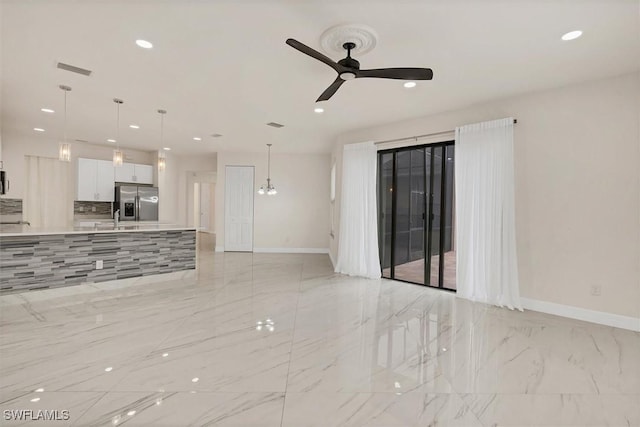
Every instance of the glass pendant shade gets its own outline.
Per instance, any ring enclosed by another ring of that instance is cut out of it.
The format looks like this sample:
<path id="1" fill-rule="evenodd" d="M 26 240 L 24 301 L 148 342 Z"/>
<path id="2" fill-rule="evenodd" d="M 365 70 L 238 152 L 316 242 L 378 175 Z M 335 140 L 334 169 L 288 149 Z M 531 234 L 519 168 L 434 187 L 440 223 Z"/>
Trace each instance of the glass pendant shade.
<path id="1" fill-rule="evenodd" d="M 124 156 L 122 151 L 118 150 L 114 150 L 113 153 L 113 165 L 116 167 L 122 166 Z"/>
<path id="2" fill-rule="evenodd" d="M 63 139 L 59 146 L 59 161 L 70 162 L 71 158 L 71 145 L 67 141 L 66 135 L 67 131 L 67 93 L 72 90 L 71 87 L 64 85 L 59 85 L 59 88 L 64 91 L 64 120 Z"/>
<path id="3" fill-rule="evenodd" d="M 71 158 L 71 148 L 69 143 L 60 143 L 59 146 L 59 160 L 61 161 L 70 162 Z"/>
<path id="4" fill-rule="evenodd" d="M 166 168 L 166 159 L 164 153 L 160 152 L 158 152 L 158 160 L 157 158 L 158 164 L 157 162 L 159 172 L 164 172 Z"/>
<path id="5" fill-rule="evenodd" d="M 158 151 L 158 172 L 164 172 L 166 168 L 166 160 L 165 155 L 163 151 Z M 160 115 L 160 125 L 161 123 L 160 130 L 160 147 L 164 146 L 163 142 L 163 138 L 164 116 L 167 111 L 163 109 L 158 109 L 157 111 Z"/>
<path id="6" fill-rule="evenodd" d="M 124 103 L 121 99 L 115 98 L 113 100 L 116 105 L 116 138 L 117 148 L 113 152 L 113 167 L 121 167 L 123 164 L 124 156 L 123 152 L 119 148 L 120 139 L 119 134 L 119 113 L 120 105 Z"/>

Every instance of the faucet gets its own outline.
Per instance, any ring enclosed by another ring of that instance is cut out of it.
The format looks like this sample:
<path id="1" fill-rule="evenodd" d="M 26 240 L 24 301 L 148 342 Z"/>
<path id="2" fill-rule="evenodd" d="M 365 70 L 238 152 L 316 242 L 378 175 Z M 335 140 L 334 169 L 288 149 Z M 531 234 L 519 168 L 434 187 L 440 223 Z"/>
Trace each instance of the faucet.
<path id="1" fill-rule="evenodd" d="M 114 222 L 114 228 L 117 228 L 119 225 L 119 214 L 120 210 L 119 209 L 114 212 L 114 218 L 113 216 Z"/>

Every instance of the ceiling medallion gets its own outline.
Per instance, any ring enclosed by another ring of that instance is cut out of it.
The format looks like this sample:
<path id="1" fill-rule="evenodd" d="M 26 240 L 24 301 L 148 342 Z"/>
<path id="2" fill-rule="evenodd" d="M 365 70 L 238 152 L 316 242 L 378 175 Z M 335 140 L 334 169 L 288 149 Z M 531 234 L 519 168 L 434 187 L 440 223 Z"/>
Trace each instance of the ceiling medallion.
<path id="1" fill-rule="evenodd" d="M 360 24 L 344 24 L 334 26 L 326 30 L 320 37 L 320 44 L 323 51 L 330 56 L 342 56 L 344 53 L 344 43 L 349 42 L 354 43 L 355 47 L 351 49 L 351 53 L 357 56 L 361 56 L 372 50 L 376 45 L 378 36 L 375 31 L 370 27 Z"/>

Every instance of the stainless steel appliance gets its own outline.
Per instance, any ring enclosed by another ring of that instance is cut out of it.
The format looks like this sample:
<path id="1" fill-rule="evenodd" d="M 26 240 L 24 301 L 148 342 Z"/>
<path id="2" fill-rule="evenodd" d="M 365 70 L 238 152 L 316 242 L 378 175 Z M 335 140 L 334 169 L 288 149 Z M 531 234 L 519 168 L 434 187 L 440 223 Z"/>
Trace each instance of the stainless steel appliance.
<path id="1" fill-rule="evenodd" d="M 157 187 L 150 187 L 130 185 L 121 185 L 116 187 L 115 192 L 115 204 L 114 209 L 119 210 L 120 221 L 158 221 L 158 212 L 159 200 Z"/>

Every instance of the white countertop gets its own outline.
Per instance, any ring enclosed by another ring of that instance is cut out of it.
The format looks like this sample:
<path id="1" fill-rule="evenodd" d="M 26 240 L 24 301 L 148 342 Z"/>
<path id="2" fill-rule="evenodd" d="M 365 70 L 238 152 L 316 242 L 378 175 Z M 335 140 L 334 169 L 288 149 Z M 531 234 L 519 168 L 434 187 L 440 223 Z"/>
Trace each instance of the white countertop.
<path id="1" fill-rule="evenodd" d="M 99 220 L 94 226 L 82 225 L 78 225 L 65 227 L 47 228 L 31 227 L 27 225 L 4 225 L 0 226 L 0 237 L 39 235 L 70 234 L 116 233 L 129 232 L 171 231 L 180 231 L 189 230 L 196 231 L 195 227 L 189 227 L 176 224 L 172 224 L 152 222 L 121 222 L 117 228 L 107 220 L 104 224 L 100 224 Z"/>

